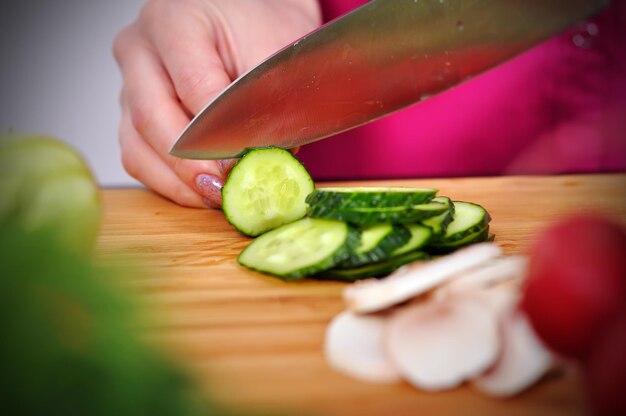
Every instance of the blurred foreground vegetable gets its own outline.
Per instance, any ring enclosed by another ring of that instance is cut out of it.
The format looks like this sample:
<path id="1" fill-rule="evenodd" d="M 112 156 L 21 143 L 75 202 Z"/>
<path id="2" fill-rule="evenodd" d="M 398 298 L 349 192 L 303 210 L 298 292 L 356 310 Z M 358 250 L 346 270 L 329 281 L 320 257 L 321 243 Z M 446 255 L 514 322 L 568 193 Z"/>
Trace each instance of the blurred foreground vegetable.
<path id="1" fill-rule="evenodd" d="M 214 414 L 185 373 L 150 346 L 141 342 L 136 333 L 135 310 L 129 295 L 114 290 L 111 284 L 119 272 L 94 266 L 89 257 L 98 232 L 101 211 L 98 189 L 88 168 L 74 150 L 61 142 L 39 137 L 0 138 L 0 335 L 0 378 L 1 382 L 0 405 L 3 414 L 17 415 L 110 416 L 172 415 L 181 416 Z"/>
<path id="2" fill-rule="evenodd" d="M 132 306 L 128 299 L 110 288 L 105 282 L 114 278 L 111 272 L 94 266 L 86 259 L 67 252 L 56 245 L 56 236 L 50 232 L 25 233 L 19 228 L 6 225 L 0 229 L 0 332 L 3 338 L 0 357 L 3 413 L 19 415 L 130 415 L 202 415 L 199 400 L 195 397 L 189 381 L 181 371 L 138 340 L 132 330 Z"/>
<path id="3" fill-rule="evenodd" d="M 537 240 L 531 252 L 529 274 L 522 303 L 540 337 L 554 350 L 564 356 L 572 358 L 585 358 L 603 327 L 617 311 L 626 307 L 626 231 L 618 224 L 603 218 L 587 216 L 579 216 L 562 221 L 546 230 Z"/>
<path id="4" fill-rule="evenodd" d="M 25 231 L 33 231 L 47 229 L 62 246 L 76 253 L 86 253 L 91 251 L 95 242 L 100 222 L 100 208 L 99 191 L 89 168 L 76 151 L 62 142 L 48 137 L 32 136 L 1 136 L 0 143 L 0 223 L 16 223 Z"/>
<path id="5" fill-rule="evenodd" d="M 522 304 L 536 332 L 552 350 L 581 364 L 592 409 L 598 415 L 626 415 L 626 306 L 626 229 L 616 222 L 605 218 L 587 215 L 572 217 L 553 225 L 540 235 L 531 251 L 529 277 L 526 283 Z"/>

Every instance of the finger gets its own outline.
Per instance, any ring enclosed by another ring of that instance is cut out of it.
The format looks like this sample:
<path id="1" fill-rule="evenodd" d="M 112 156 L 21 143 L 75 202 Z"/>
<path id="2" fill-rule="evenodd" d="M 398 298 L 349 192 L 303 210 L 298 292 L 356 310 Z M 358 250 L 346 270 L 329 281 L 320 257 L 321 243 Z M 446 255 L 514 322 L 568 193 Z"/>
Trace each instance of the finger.
<path id="1" fill-rule="evenodd" d="M 214 201 L 204 201 L 201 196 L 181 180 L 161 158 L 141 137 L 133 127 L 127 110 L 124 109 L 119 131 L 123 165 L 127 172 L 133 177 L 163 196 L 181 205 L 191 207 L 203 207 L 207 205 L 215 207 Z"/>
<path id="2" fill-rule="evenodd" d="M 206 187 L 197 187 L 198 176 L 202 174 L 212 175 L 221 178 L 216 161 L 197 161 L 178 158 L 169 155 L 169 150 L 180 133 L 190 121 L 178 102 L 173 88 L 164 69 L 147 45 L 135 40 L 126 49 L 120 56 L 120 64 L 125 83 L 123 94 L 123 100 L 128 109 L 129 115 L 133 128 L 138 134 L 183 181 L 188 186 L 195 189 L 204 196 L 211 197 L 214 190 L 209 192 Z"/>
<path id="3" fill-rule="evenodd" d="M 172 81 L 177 95 L 187 110 L 194 115 L 198 113 L 217 95 L 231 83 L 231 79 L 226 70 L 217 49 L 215 40 L 210 32 L 206 30 L 207 22 L 198 22 L 192 21 L 188 28 L 181 25 L 169 26 L 166 31 L 162 27 L 152 28 L 151 39 Z"/>

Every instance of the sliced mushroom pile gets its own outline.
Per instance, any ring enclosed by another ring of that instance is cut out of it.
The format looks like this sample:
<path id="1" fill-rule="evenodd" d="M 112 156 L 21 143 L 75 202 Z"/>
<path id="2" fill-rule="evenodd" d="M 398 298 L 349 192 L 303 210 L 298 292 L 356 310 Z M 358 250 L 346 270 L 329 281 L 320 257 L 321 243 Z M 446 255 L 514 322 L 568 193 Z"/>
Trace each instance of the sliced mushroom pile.
<path id="1" fill-rule="evenodd" d="M 425 391 L 439 391 L 454 388 L 466 382 L 481 392 L 498 397 L 510 397 L 528 388 L 543 376 L 554 365 L 553 357 L 535 335 L 525 316 L 517 307 L 521 282 L 526 274 L 526 258 L 519 256 L 504 256 L 500 248 L 492 243 L 482 243 L 465 248 L 445 257 L 404 267 L 382 280 L 371 279 L 355 283 L 344 290 L 344 298 L 347 309 L 332 320 L 327 329 L 325 344 L 325 355 L 331 367 L 347 375 L 363 381 L 375 383 L 391 383 L 403 380 Z"/>

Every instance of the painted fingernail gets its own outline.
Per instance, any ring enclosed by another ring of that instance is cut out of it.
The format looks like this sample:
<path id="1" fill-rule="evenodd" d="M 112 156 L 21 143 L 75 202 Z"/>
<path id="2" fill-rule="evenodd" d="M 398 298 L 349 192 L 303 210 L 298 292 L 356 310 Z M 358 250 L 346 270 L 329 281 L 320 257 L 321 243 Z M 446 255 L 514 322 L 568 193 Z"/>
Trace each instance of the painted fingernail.
<path id="1" fill-rule="evenodd" d="M 203 197 L 203 201 L 209 208 L 220 208 L 222 203 L 221 193 L 221 189 L 223 185 L 223 181 L 215 175 L 207 174 L 200 174 L 196 176 L 195 184 L 197 192 Z"/>
<path id="2" fill-rule="evenodd" d="M 227 159 L 223 160 L 218 160 L 218 165 L 220 172 L 225 179 L 229 174 L 232 168 L 237 161 L 239 159 Z"/>
<path id="3" fill-rule="evenodd" d="M 221 209 L 221 201 L 216 201 L 213 199 L 206 197 L 203 198 L 203 202 L 208 208 L 215 209 Z"/>

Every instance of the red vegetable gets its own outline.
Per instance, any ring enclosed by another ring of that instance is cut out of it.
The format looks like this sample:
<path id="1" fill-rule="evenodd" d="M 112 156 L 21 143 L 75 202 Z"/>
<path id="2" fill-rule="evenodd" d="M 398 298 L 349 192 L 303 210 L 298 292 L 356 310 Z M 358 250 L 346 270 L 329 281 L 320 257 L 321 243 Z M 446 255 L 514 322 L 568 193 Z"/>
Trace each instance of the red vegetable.
<path id="1" fill-rule="evenodd" d="M 611 322 L 598 337 L 584 365 L 585 384 L 593 414 L 607 416 L 626 415 L 626 307 L 622 312 L 615 316 Z"/>
<path id="2" fill-rule="evenodd" d="M 626 301 L 626 230 L 616 223 L 604 218 L 592 216 L 577 216 L 557 223 L 540 236 L 532 248 L 530 255 L 529 275 L 521 303 L 538 335 L 554 351 L 570 358 L 585 358 L 602 328 Z"/>

